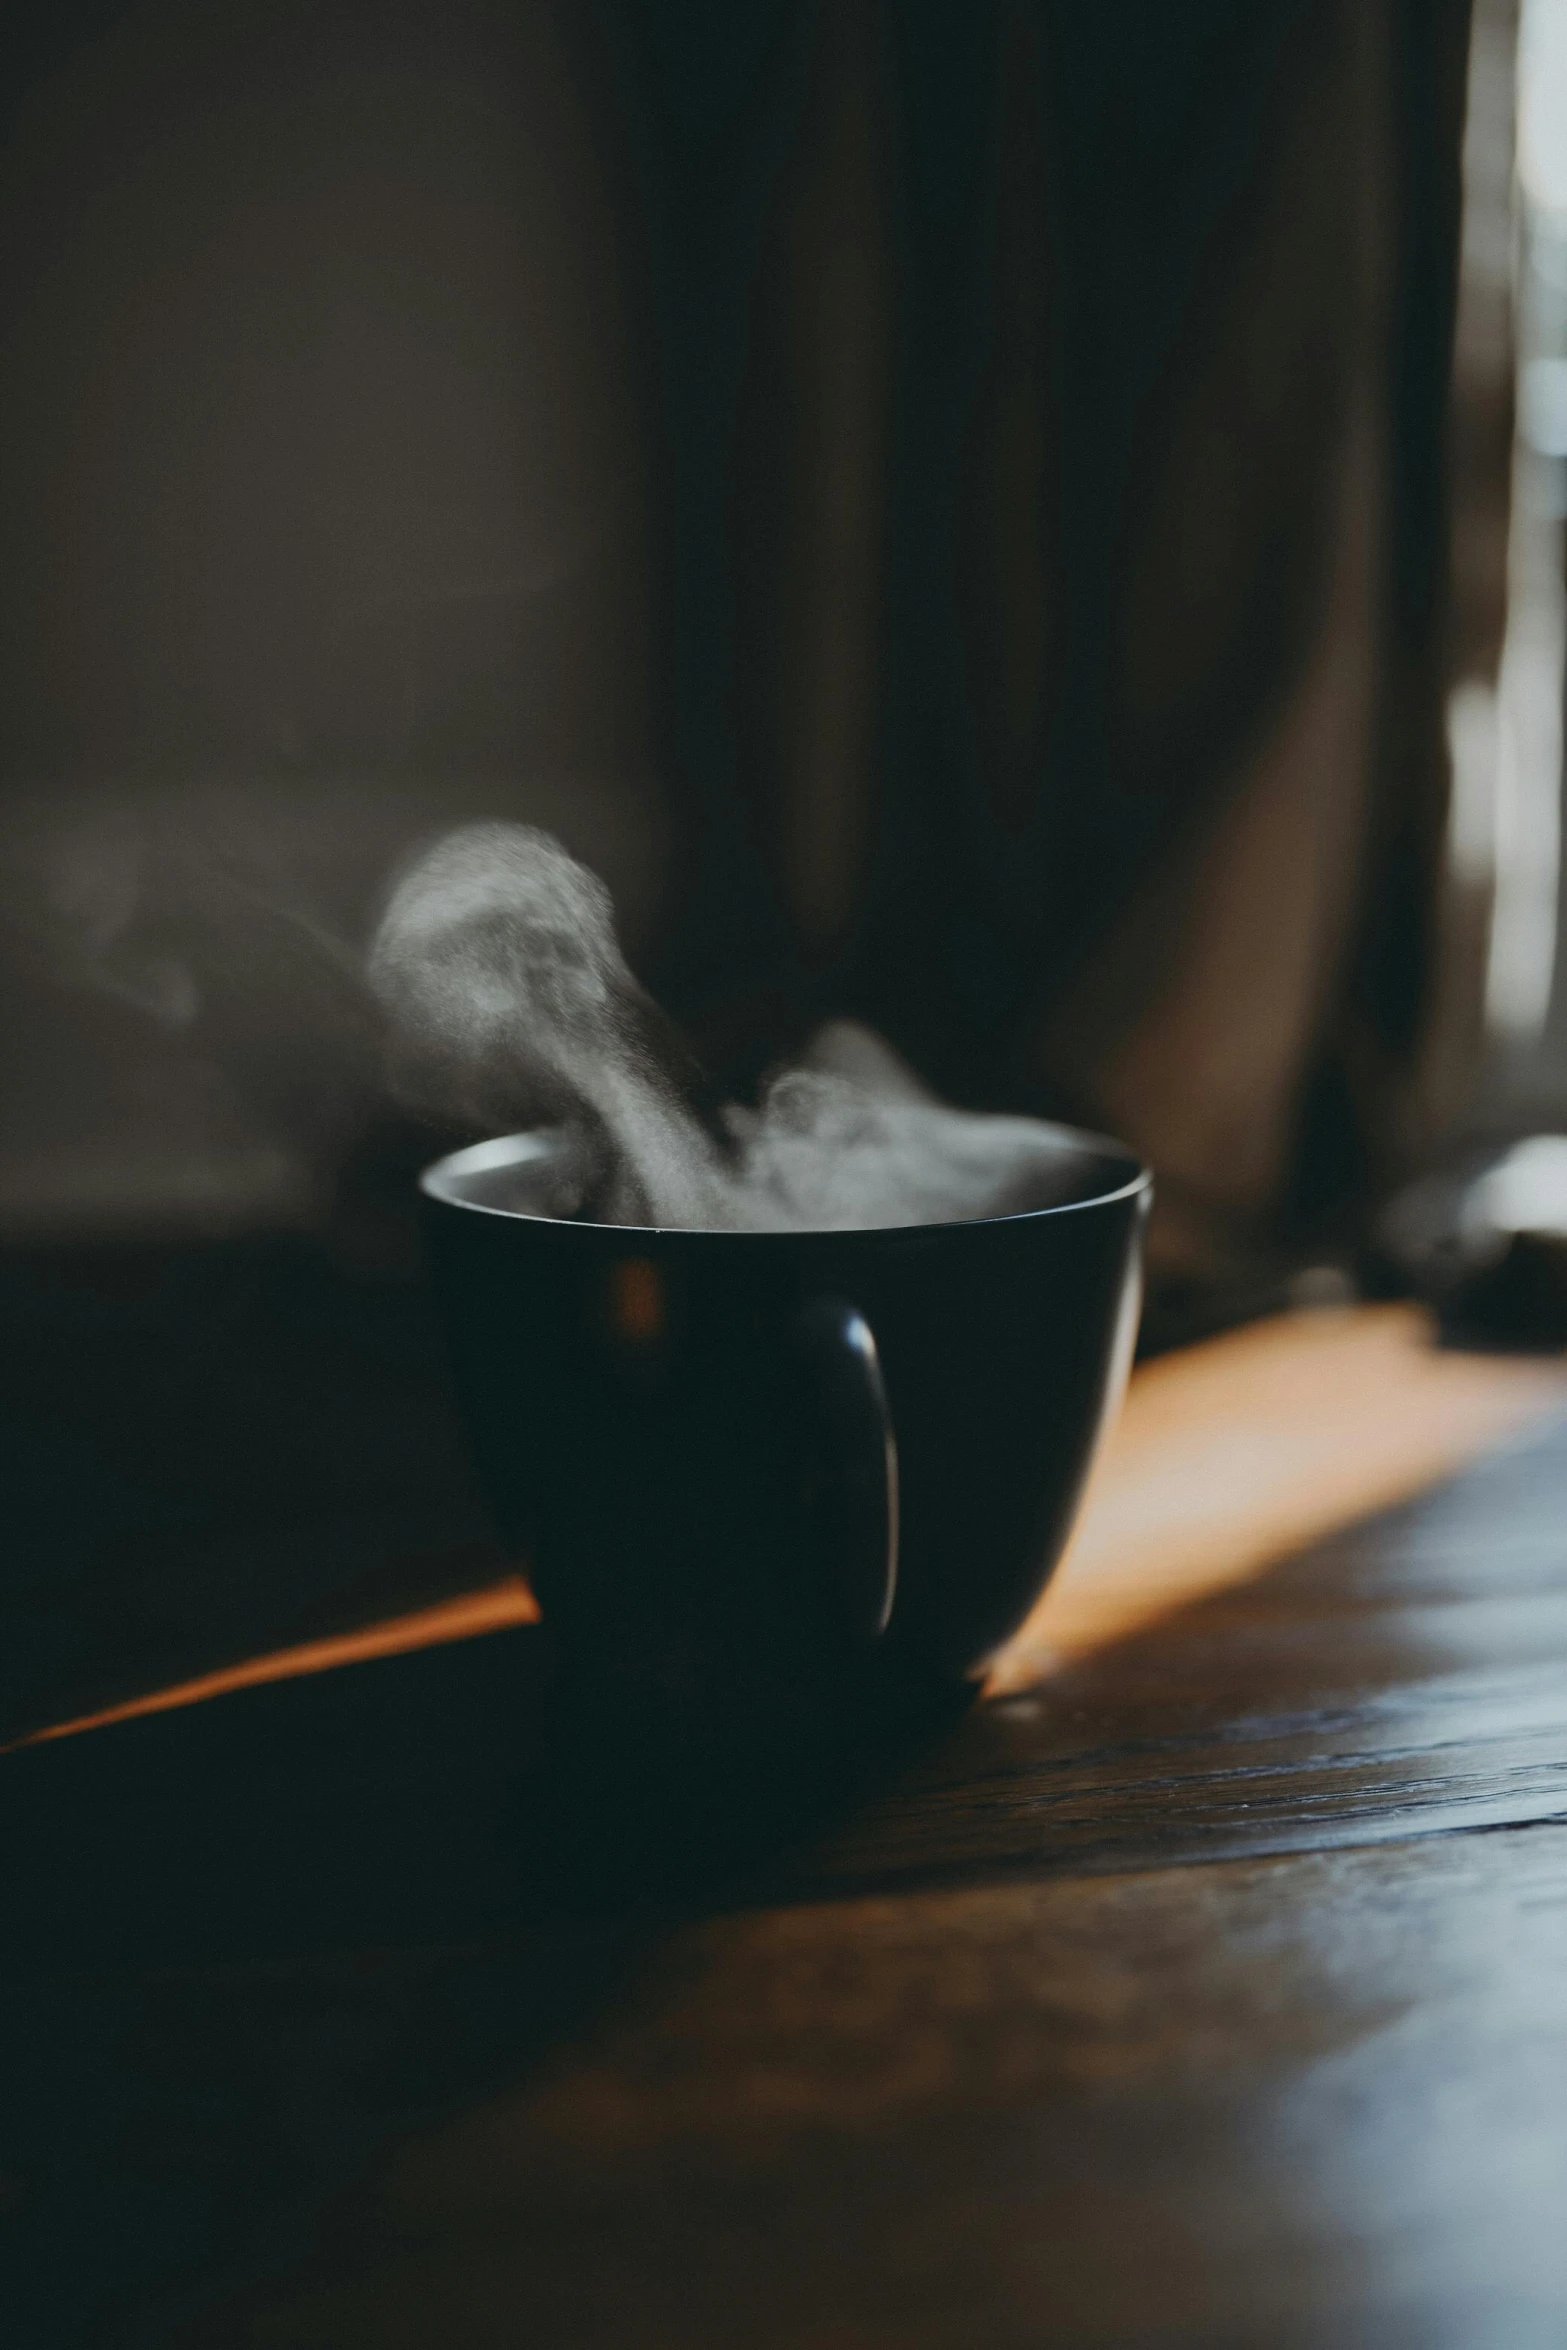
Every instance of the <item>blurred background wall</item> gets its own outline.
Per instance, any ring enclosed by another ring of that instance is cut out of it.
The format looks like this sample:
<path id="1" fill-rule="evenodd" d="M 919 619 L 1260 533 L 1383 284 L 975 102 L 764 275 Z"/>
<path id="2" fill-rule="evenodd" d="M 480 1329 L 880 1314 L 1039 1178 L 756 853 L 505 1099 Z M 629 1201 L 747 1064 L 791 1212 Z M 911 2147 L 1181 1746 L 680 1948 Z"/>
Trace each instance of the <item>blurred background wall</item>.
<path id="1" fill-rule="evenodd" d="M 409 1169 L 435 1145 L 388 1118 L 356 961 L 389 869 L 421 837 L 477 813 L 544 822 L 607 876 L 635 959 L 727 1082 L 745 1087 L 830 1011 L 872 1019 L 952 1098 L 1086 1118 L 1139 1143 L 1160 1174 L 1152 1332 L 1167 1339 L 1273 1296 L 1300 1265 L 1353 1258 L 1380 1198 L 1447 1138 L 1554 1097 L 1560 711 L 1559 201 L 1546 129 L 1515 142 L 1516 57 L 1548 58 L 1546 0 L 1520 38 L 1513 1 L 1137 0 L 1111 11 L 1060 0 L 534 0 L 356 7 L 68 0 L 5 35 L 0 238 L 0 1250 L 13 1365 L 0 1422 L 31 1528 L 32 1687 L 116 1622 L 123 1654 L 225 1613 L 226 1640 L 458 1574 L 487 1539 L 445 1410 L 405 1228 Z M 1555 692 L 1556 772 L 1541 718 L 1522 799 L 1511 745 Z"/>
<path id="2" fill-rule="evenodd" d="M 25 999 L 6 1021 L 0 1220 L 14 1229 L 242 1227 L 315 1218 L 377 1086 L 351 966 L 388 867 L 415 837 L 470 812 L 533 812 L 606 867 L 637 932 L 658 879 L 658 826 L 646 732 L 643 474 L 609 166 L 557 22 L 541 8 L 66 7 L 12 49 L 0 216 L 0 405 L 7 421 L 0 508 L 0 786 L 11 987 Z"/>

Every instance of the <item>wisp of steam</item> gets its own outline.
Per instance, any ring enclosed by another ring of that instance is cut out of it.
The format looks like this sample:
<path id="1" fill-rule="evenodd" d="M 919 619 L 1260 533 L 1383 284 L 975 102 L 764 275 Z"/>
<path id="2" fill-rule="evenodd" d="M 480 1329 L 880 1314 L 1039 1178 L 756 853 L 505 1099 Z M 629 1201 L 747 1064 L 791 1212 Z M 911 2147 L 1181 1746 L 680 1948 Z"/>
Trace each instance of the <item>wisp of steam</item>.
<path id="1" fill-rule="evenodd" d="M 389 1022 L 393 1086 L 407 1107 L 492 1134 L 547 1125 L 570 1138 L 553 1212 L 618 1225 L 750 1230 L 851 1229 L 951 1221 L 1049 1204 L 1069 1191 L 1068 1156 L 1056 1131 L 1027 1117 L 963 1114 L 931 1100 L 880 1040 L 843 1022 L 819 1039 L 813 1062 L 775 1078 L 756 1109 L 712 1103 L 675 1029 L 629 971 L 618 946 L 608 890 L 549 835 L 524 825 L 491 822 L 468 825 L 438 841 L 394 887 L 369 953 L 368 977 Z"/>

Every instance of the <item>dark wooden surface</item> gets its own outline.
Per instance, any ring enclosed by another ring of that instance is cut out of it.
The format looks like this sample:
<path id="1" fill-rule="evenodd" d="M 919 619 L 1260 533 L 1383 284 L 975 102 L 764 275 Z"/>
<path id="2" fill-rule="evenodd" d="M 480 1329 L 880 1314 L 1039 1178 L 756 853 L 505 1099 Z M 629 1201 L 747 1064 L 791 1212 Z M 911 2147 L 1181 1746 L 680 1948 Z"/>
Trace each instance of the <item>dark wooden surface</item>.
<path id="1" fill-rule="evenodd" d="M 525 1629 L 224 1699 L 1 1759 L 0 2218 L 8 2344 L 177 2344 L 184 2350 L 511 2350 L 514 2344 L 828 2346 L 1373 2344 L 1523 2350 L 1567 2340 L 1567 1440 L 1560 1423 L 1428 1494 L 1077 1661 L 1032 1693 L 979 1709 L 901 1759 L 797 1725 L 671 1760 L 558 1684 L 543 1634 Z"/>
<path id="2" fill-rule="evenodd" d="M 1151 1867 L 1170 1860 L 1291 1851 L 1464 1827 L 1516 1824 L 1567 1812 L 1567 1435 L 1505 1449 L 1428 1498 L 1326 1539 L 1239 1588 L 1215 1593 L 1055 1673 L 1039 1690 L 985 1707 L 905 1776 L 890 1799 L 864 1807 L 802 1863 L 801 1892 L 866 1891 L 1020 1872 Z"/>

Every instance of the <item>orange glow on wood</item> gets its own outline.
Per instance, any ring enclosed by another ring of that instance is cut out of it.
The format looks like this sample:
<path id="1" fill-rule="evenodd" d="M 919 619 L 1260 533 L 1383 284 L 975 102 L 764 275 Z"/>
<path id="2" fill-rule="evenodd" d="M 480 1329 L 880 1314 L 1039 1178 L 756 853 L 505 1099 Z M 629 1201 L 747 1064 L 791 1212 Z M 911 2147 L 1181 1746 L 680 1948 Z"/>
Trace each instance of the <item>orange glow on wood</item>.
<path id="1" fill-rule="evenodd" d="M 1274 1560 L 1352 1520 L 1410 1497 L 1567 1402 L 1567 1362 L 1442 1352 L 1431 1345 L 1428 1318 L 1411 1306 L 1302 1310 L 1249 1326 L 1141 1367 L 1095 1473 L 1082 1520 L 1058 1576 L 991 1673 L 993 1695 L 1026 1688 L 1062 1662 L 1108 1643 L 1181 1606 L 1261 1572 Z M 539 1609 L 524 1578 L 516 1574 L 488 1587 L 354 1632 L 293 1646 L 36 1733 L 26 1744 L 192 1704 L 229 1692 L 539 1621 Z"/>
<path id="2" fill-rule="evenodd" d="M 539 1608 L 523 1577 L 513 1575 L 485 1589 L 402 1615 L 356 1632 L 319 1639 L 271 1653 L 44 1730 L 18 1743 L 32 1744 L 195 1703 L 238 1690 L 471 1637 L 539 1620 Z"/>
<path id="3" fill-rule="evenodd" d="M 1096 1471 L 1079 1526 L 1056 1578 L 992 1671 L 991 1693 L 1014 1693 L 1062 1662 L 1112 1641 L 1201 1596 L 1247 1579 L 1288 1553 L 1362 1516 L 1398 1504 L 1567 1403 L 1567 1362 L 1465 1353 L 1435 1348 L 1428 1317 L 1415 1306 L 1393 1304 L 1293 1311 L 1231 1332 L 1141 1367 Z"/>

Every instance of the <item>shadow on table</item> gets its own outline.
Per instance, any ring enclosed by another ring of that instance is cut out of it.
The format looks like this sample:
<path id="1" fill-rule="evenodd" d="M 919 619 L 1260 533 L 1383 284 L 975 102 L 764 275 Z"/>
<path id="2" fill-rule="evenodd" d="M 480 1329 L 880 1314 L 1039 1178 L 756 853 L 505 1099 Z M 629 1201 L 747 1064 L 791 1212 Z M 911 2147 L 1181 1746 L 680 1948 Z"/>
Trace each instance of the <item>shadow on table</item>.
<path id="1" fill-rule="evenodd" d="M 1065 1668 L 1034 1696 L 978 1710 L 947 1740 L 929 1693 L 885 1682 L 786 1704 L 735 1684 L 700 1718 L 679 1693 L 564 1671 L 545 1631 L 524 1628 L 271 1686 L 0 1756 L 0 2298 L 7 2349 L 168 2339 L 182 2294 L 203 2295 L 227 2271 L 299 2252 L 324 2205 L 388 2144 L 464 2105 L 513 2092 L 659 1963 L 662 1928 L 684 1912 L 752 1899 L 811 1900 L 1060 1870 L 1127 1869 L 1560 1814 L 1567 1792 L 1560 1734 L 1567 1447 L 1556 1427 L 1411 1504 L 1351 1528 Z"/>
<path id="2" fill-rule="evenodd" d="M 962 1702 L 892 1676 L 820 1684 L 807 1696 L 733 1687 L 698 1711 L 684 1694 L 565 1670 L 543 1628 L 525 1627 L 268 1685 L 0 1755 L 0 1974 L 106 1966 L 185 1966 L 336 1950 L 444 1943 L 586 1918 L 654 1916 L 727 1889 L 884 1772 Z"/>
<path id="3" fill-rule="evenodd" d="M 955 1704 L 891 1680 L 819 1690 L 809 1702 L 734 1688 L 700 1717 L 665 1693 L 565 1672 L 545 1631 L 532 1626 L 275 1684 L 0 1755 L 0 2293 L 9 2350 L 119 2339 L 133 2317 L 173 2323 L 179 2300 L 232 2265 L 284 2250 L 387 2138 L 468 2100 L 515 2087 L 651 1957 L 663 1923 L 693 1908 L 745 1897 L 746 1879 L 886 1774 Z"/>

